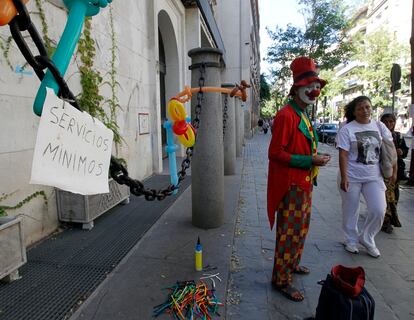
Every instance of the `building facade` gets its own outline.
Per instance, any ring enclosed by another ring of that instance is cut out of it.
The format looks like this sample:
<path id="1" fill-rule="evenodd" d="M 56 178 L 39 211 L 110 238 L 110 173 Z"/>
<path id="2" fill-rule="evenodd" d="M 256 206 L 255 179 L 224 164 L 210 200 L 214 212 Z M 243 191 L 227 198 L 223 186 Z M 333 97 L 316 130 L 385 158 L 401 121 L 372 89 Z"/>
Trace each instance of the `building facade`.
<path id="1" fill-rule="evenodd" d="M 130 177 L 140 180 L 163 171 L 164 150 L 166 139 L 162 125 L 166 118 L 166 102 L 191 83 L 190 59 L 187 54 L 189 50 L 199 47 L 214 47 L 223 50 L 223 61 L 222 76 L 223 82 L 239 82 L 243 79 L 250 83 L 249 97 L 244 106 L 246 137 L 250 135 L 259 111 L 259 17 L 257 0 L 142 0 L 115 1 L 92 19 L 92 37 L 95 42 L 96 54 L 94 66 L 103 79 L 99 90 L 103 97 L 110 98 L 112 88 L 108 84 L 111 68 L 116 71 L 116 96 L 119 103 L 116 119 L 123 142 L 113 149 L 113 154 L 126 160 Z M 47 206 L 41 199 L 34 199 L 18 210 L 7 214 L 23 216 L 26 243 L 31 244 L 53 232 L 58 226 L 55 190 L 49 187 L 29 184 L 33 154 L 39 120 L 32 112 L 32 104 L 40 83 L 13 42 L 9 42 L 10 32 L 7 27 L 0 27 L 0 98 L 3 114 L 0 118 L 0 194 L 4 196 L 0 205 L 13 205 L 35 191 L 44 191 L 48 199 Z M 60 38 L 67 19 L 67 13 L 61 0 L 40 0 L 40 5 L 31 0 L 27 5 L 37 29 L 45 34 L 42 24 L 47 25 L 47 37 L 55 46 Z M 71 90 L 77 95 L 82 91 L 79 72 L 80 58 L 76 50 L 65 76 Z M 148 121 L 145 130 L 139 125 L 142 117 Z M 187 113 L 190 114 L 190 105 L 186 104 Z M 185 151 L 183 147 L 178 153 L 183 155 Z"/>
<path id="2" fill-rule="evenodd" d="M 400 0 L 369 0 L 354 14 L 352 20 L 353 28 L 348 32 L 351 36 L 357 33 L 365 36 L 376 32 L 380 30 L 387 30 L 399 43 L 408 45 L 411 37 L 411 22 L 412 2 L 408 0 L 398 1 Z M 349 75 L 353 69 L 361 67 L 369 67 L 358 61 L 350 61 L 346 64 L 341 64 L 336 67 L 336 77 L 344 78 L 346 86 L 341 95 L 334 98 L 331 102 L 331 107 L 334 111 L 334 113 L 338 113 L 338 108 L 342 106 L 357 96 L 363 93 L 364 89 L 364 84 L 361 80 Z M 404 107 L 409 104 L 409 99 L 408 95 L 397 94 L 397 98 L 396 109 L 401 108 L 400 112 L 404 112 Z M 407 61 L 401 60 L 393 62 L 405 67 Z"/>

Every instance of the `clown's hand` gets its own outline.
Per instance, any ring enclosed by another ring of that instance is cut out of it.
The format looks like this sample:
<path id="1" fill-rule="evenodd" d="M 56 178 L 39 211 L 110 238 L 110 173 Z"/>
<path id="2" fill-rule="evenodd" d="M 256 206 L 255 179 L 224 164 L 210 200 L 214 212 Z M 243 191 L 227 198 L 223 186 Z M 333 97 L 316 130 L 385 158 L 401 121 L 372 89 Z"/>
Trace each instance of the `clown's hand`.
<path id="1" fill-rule="evenodd" d="M 312 156 L 312 164 L 316 166 L 325 166 L 329 161 L 331 157 L 329 156 L 331 155 L 323 154 L 319 154 L 321 155 L 316 155 Z"/>

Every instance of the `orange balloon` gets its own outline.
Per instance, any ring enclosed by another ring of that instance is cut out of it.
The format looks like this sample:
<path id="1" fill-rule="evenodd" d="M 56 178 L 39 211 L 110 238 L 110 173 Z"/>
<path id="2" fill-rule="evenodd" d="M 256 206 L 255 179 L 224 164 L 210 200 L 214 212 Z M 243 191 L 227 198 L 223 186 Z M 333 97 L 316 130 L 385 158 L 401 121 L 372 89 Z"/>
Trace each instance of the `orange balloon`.
<path id="1" fill-rule="evenodd" d="M 17 11 L 12 1 L 13 0 L 0 0 L 0 26 L 6 25 L 7 24 L 17 15 Z M 30 0 L 23 0 L 23 4 L 24 2 L 25 4 Z"/>

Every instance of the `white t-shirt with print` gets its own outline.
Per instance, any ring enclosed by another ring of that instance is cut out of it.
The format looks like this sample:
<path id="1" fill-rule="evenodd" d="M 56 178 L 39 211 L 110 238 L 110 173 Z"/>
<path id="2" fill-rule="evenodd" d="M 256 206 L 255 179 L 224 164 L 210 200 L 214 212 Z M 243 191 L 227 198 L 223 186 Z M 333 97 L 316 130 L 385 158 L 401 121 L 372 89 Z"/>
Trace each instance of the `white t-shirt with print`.
<path id="1" fill-rule="evenodd" d="M 338 147 L 348 152 L 348 158 L 347 175 L 349 182 L 365 182 L 369 181 L 382 180 L 379 163 L 380 157 L 380 147 L 383 139 L 392 141 L 392 134 L 382 122 L 372 120 L 367 124 L 360 124 L 354 120 L 342 127 L 338 133 Z"/>

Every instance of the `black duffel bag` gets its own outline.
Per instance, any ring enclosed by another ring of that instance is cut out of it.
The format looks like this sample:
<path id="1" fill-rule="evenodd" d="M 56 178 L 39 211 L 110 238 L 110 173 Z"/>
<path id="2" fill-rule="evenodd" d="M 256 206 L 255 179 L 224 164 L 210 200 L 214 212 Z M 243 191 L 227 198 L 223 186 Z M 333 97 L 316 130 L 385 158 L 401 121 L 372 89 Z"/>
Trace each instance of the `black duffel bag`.
<path id="1" fill-rule="evenodd" d="M 374 320 L 375 303 L 374 299 L 369 293 L 364 286 L 365 282 L 365 273 L 363 267 L 350 268 L 338 265 L 332 268 L 331 274 L 327 275 L 326 280 L 322 281 L 322 287 L 316 311 L 316 320 Z"/>

